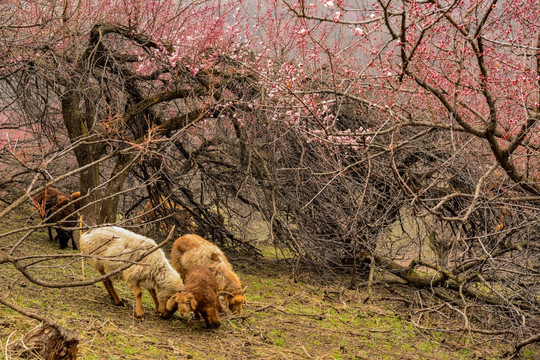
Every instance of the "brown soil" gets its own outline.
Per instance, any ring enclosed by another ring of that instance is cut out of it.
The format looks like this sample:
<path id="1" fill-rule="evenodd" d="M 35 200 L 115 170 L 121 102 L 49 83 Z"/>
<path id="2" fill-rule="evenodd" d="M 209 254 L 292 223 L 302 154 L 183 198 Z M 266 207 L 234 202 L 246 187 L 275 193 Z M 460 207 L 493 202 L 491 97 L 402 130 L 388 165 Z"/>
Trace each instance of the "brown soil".
<path id="1" fill-rule="evenodd" d="M 125 307 L 114 306 L 101 283 L 83 287 L 58 289 L 44 288 L 31 283 L 9 264 L 0 265 L 0 296 L 6 296 L 9 301 L 54 320 L 62 326 L 76 331 L 80 336 L 79 358 L 87 359 L 282 359 L 468 359 L 491 354 L 491 347 L 479 350 L 458 337 L 452 338 L 444 334 L 423 332 L 415 329 L 409 321 L 397 315 L 401 303 L 380 299 L 389 297 L 382 288 L 377 290 L 374 304 L 365 304 L 366 294 L 363 290 L 350 290 L 345 287 L 351 280 L 337 277 L 324 281 L 306 272 L 301 272 L 296 283 L 292 278 L 290 268 L 284 260 L 247 259 L 231 256 L 231 260 L 244 284 L 248 286 L 248 302 L 242 315 L 225 314 L 222 318 L 222 327 L 216 330 L 206 330 L 203 321 L 192 317 L 161 319 L 155 314 L 150 296 L 146 291 L 142 296 L 146 315 L 141 320 L 134 318 L 134 301 L 132 293 L 125 284 L 116 283 L 115 287 L 126 303 Z M 16 359 L 18 354 L 10 352 L 11 346 L 39 323 L 0 305 L 0 359 Z M 36 264 L 32 272 L 42 279 L 60 281 L 80 280 L 84 277 L 80 260 L 69 259 Z M 58 250 L 58 244 L 48 243 L 46 232 L 38 230 L 24 243 L 18 254 L 78 254 L 72 250 Z M 88 279 L 96 275 L 89 262 L 85 262 L 84 278 Z M 11 238 L 4 238 L 3 245 L 9 245 Z"/>

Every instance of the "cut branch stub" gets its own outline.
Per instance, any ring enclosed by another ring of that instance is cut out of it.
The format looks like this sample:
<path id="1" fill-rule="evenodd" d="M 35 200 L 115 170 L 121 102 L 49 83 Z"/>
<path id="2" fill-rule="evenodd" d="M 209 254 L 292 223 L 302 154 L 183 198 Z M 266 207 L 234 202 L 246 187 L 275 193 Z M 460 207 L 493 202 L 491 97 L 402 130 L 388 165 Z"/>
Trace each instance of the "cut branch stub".
<path id="1" fill-rule="evenodd" d="M 22 341 L 15 344 L 11 350 L 23 357 L 29 356 L 36 353 L 46 360 L 73 360 L 77 358 L 79 338 L 76 332 L 62 327 L 56 324 L 49 322 L 45 322 L 25 335 Z"/>

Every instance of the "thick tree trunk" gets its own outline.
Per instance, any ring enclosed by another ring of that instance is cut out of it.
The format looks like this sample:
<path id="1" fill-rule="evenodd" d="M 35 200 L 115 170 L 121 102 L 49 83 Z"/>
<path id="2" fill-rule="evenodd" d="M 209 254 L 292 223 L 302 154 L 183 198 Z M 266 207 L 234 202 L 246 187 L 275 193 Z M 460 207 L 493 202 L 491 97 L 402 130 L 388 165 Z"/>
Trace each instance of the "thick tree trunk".
<path id="1" fill-rule="evenodd" d="M 72 143 L 83 138 L 87 139 L 88 143 L 80 145 L 74 148 L 74 151 L 79 167 L 83 167 L 96 161 L 100 156 L 103 150 L 103 144 L 96 142 L 95 135 L 92 135 L 92 130 L 95 120 L 92 114 L 95 112 L 91 109 L 83 114 L 79 108 L 81 98 L 77 91 L 76 85 L 72 85 L 72 89 L 64 94 L 62 101 L 62 114 L 65 125 Z M 99 164 L 94 164 L 81 171 L 80 176 L 80 190 L 83 197 L 81 204 L 83 207 L 81 212 L 84 217 L 84 221 L 89 225 L 95 225 L 97 222 L 97 217 L 99 210 L 99 206 L 97 203 L 99 196 L 95 192 L 91 196 L 87 197 L 88 192 L 97 187 L 100 181 L 99 176 Z"/>
<path id="2" fill-rule="evenodd" d="M 129 173 L 135 165 L 134 161 L 135 155 L 131 154 L 126 155 L 121 155 L 118 160 L 112 173 L 106 192 L 106 196 L 103 201 L 100 213 L 99 223 L 113 223 L 116 221 L 116 217 L 118 210 L 119 197 L 117 194 L 121 191 Z"/>
<path id="3" fill-rule="evenodd" d="M 17 343 L 12 350 L 22 356 L 28 356 L 32 354 L 37 354 L 46 360 L 72 360 L 77 358 L 79 339 L 77 334 L 71 330 L 63 328 L 58 325 L 50 323 L 44 323 L 27 334 L 21 342 Z"/>

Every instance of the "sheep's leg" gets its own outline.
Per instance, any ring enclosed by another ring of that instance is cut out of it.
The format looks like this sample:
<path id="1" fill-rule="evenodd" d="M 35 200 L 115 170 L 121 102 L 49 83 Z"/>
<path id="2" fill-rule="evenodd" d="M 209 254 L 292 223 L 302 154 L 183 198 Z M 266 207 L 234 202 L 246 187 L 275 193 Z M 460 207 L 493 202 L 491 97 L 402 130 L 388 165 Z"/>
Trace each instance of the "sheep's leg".
<path id="1" fill-rule="evenodd" d="M 219 328 L 220 326 L 220 321 L 216 309 L 213 309 L 208 312 L 206 310 L 201 312 L 207 328 L 211 329 L 214 328 Z"/>
<path id="2" fill-rule="evenodd" d="M 52 231 L 50 226 L 48 226 L 47 229 L 48 229 L 49 241 L 52 242 L 54 241 L 54 239 L 52 235 Z"/>
<path id="3" fill-rule="evenodd" d="M 75 242 L 74 239 L 73 231 L 70 231 L 70 236 L 73 250 L 77 250 L 77 247 Z"/>
<path id="4" fill-rule="evenodd" d="M 135 306 L 135 317 L 140 318 L 144 315 L 144 311 L 142 307 L 142 291 L 139 285 L 137 284 L 129 284 L 129 285 L 135 296 L 136 303 Z"/>
<path id="5" fill-rule="evenodd" d="M 159 303 L 155 289 L 148 289 L 149 292 L 155 304 L 155 308 L 158 313 L 161 310 L 159 306 Z"/>
<path id="6" fill-rule="evenodd" d="M 108 293 L 114 302 L 115 305 L 124 305 L 122 300 L 118 295 L 115 290 L 112 282 L 110 279 L 106 279 L 102 281 Z M 105 275 L 105 272 L 102 270 L 97 270 L 99 271 L 101 275 Z"/>
<path id="7" fill-rule="evenodd" d="M 118 295 L 115 290 L 112 281 L 109 279 L 107 279 L 103 281 L 103 282 L 107 291 L 114 302 L 115 305 L 124 305 L 122 300 Z"/>
<path id="8" fill-rule="evenodd" d="M 206 324 L 207 328 L 219 328 L 220 326 L 220 322 L 219 317 L 217 311 L 217 309 L 213 308 L 208 311 L 203 311 L 202 314 Z"/>
<path id="9" fill-rule="evenodd" d="M 55 239 L 58 239 L 60 244 L 60 249 L 64 249 L 67 247 L 69 240 L 69 238 L 66 238 L 66 235 L 70 235 L 63 230 L 59 228 L 56 228 L 57 235 Z"/>
<path id="10" fill-rule="evenodd" d="M 208 316 L 206 312 L 207 311 L 204 311 L 200 313 L 200 316 L 201 314 L 205 322 L 207 328 L 211 328 L 212 327 L 209 321 Z"/>

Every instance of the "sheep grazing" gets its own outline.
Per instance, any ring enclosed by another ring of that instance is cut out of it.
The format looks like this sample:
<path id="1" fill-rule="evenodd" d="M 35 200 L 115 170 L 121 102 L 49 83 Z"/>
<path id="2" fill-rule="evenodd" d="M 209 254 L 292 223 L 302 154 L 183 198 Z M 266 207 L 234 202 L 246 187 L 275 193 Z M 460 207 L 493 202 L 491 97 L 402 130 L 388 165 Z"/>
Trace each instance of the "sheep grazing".
<path id="1" fill-rule="evenodd" d="M 167 305 L 167 310 L 171 311 L 177 307 L 181 316 L 187 315 L 190 311 L 194 312 L 197 318 L 202 316 L 206 324 L 207 328 L 219 328 L 220 324 L 218 313 L 222 310 L 220 305 L 216 279 L 213 273 L 207 267 L 201 266 L 193 266 L 187 274 L 185 281 L 184 289 L 168 300 Z"/>
<path id="2" fill-rule="evenodd" d="M 69 196 L 57 189 L 52 187 L 48 187 L 43 191 L 34 196 L 33 201 L 34 206 L 40 211 L 40 215 L 42 219 L 46 219 L 47 224 L 59 223 L 62 227 L 76 227 L 78 223 L 75 204 L 72 202 L 77 199 L 76 193 Z M 57 235 L 54 240 L 58 239 L 61 249 L 66 248 L 70 239 L 71 239 L 73 249 L 77 249 L 72 230 L 64 230 L 59 227 L 55 227 Z M 53 241 L 51 226 L 48 226 L 49 241 Z"/>
<path id="3" fill-rule="evenodd" d="M 246 288 L 242 289 L 241 282 L 233 270 L 231 265 L 222 251 L 215 245 L 195 234 L 188 234 L 179 238 L 174 242 L 171 253 L 171 262 L 174 267 L 179 272 L 184 280 L 188 272 L 194 267 L 199 265 L 208 267 L 215 275 L 218 286 L 219 295 L 224 295 L 225 305 L 232 312 L 236 312 L 240 314 L 242 310 L 242 305 L 246 302 L 245 293 Z"/>
<path id="4" fill-rule="evenodd" d="M 164 214 L 173 212 L 175 217 L 182 228 L 189 232 L 194 232 L 197 230 L 198 226 L 194 219 L 192 214 L 185 208 L 181 205 L 169 200 L 163 196 L 160 196 L 159 201 L 149 200 L 141 211 L 136 215 L 136 220 L 140 222 L 148 222 L 160 218 Z M 160 227 L 166 228 L 165 224 L 161 221 Z"/>
<path id="5" fill-rule="evenodd" d="M 167 309 L 167 302 L 171 296 L 182 290 L 183 286 L 182 280 L 166 258 L 162 250 L 158 249 L 135 264 L 103 281 L 106 289 L 116 305 L 121 305 L 122 301 L 114 289 L 113 280 L 122 279 L 127 282 L 134 294 L 136 299 L 135 312 L 136 317 L 141 318 L 144 314 L 142 303 L 142 292 L 141 287 L 147 289 L 153 298 L 156 310 L 162 317 L 169 317 L 176 310 L 175 308 Z M 155 246 L 156 242 L 151 239 L 116 226 L 91 229 L 80 236 L 80 245 L 82 254 L 97 256 L 91 260 L 95 268 L 103 275 L 107 274 L 125 266 L 127 262 L 134 261 L 146 251 Z"/>

